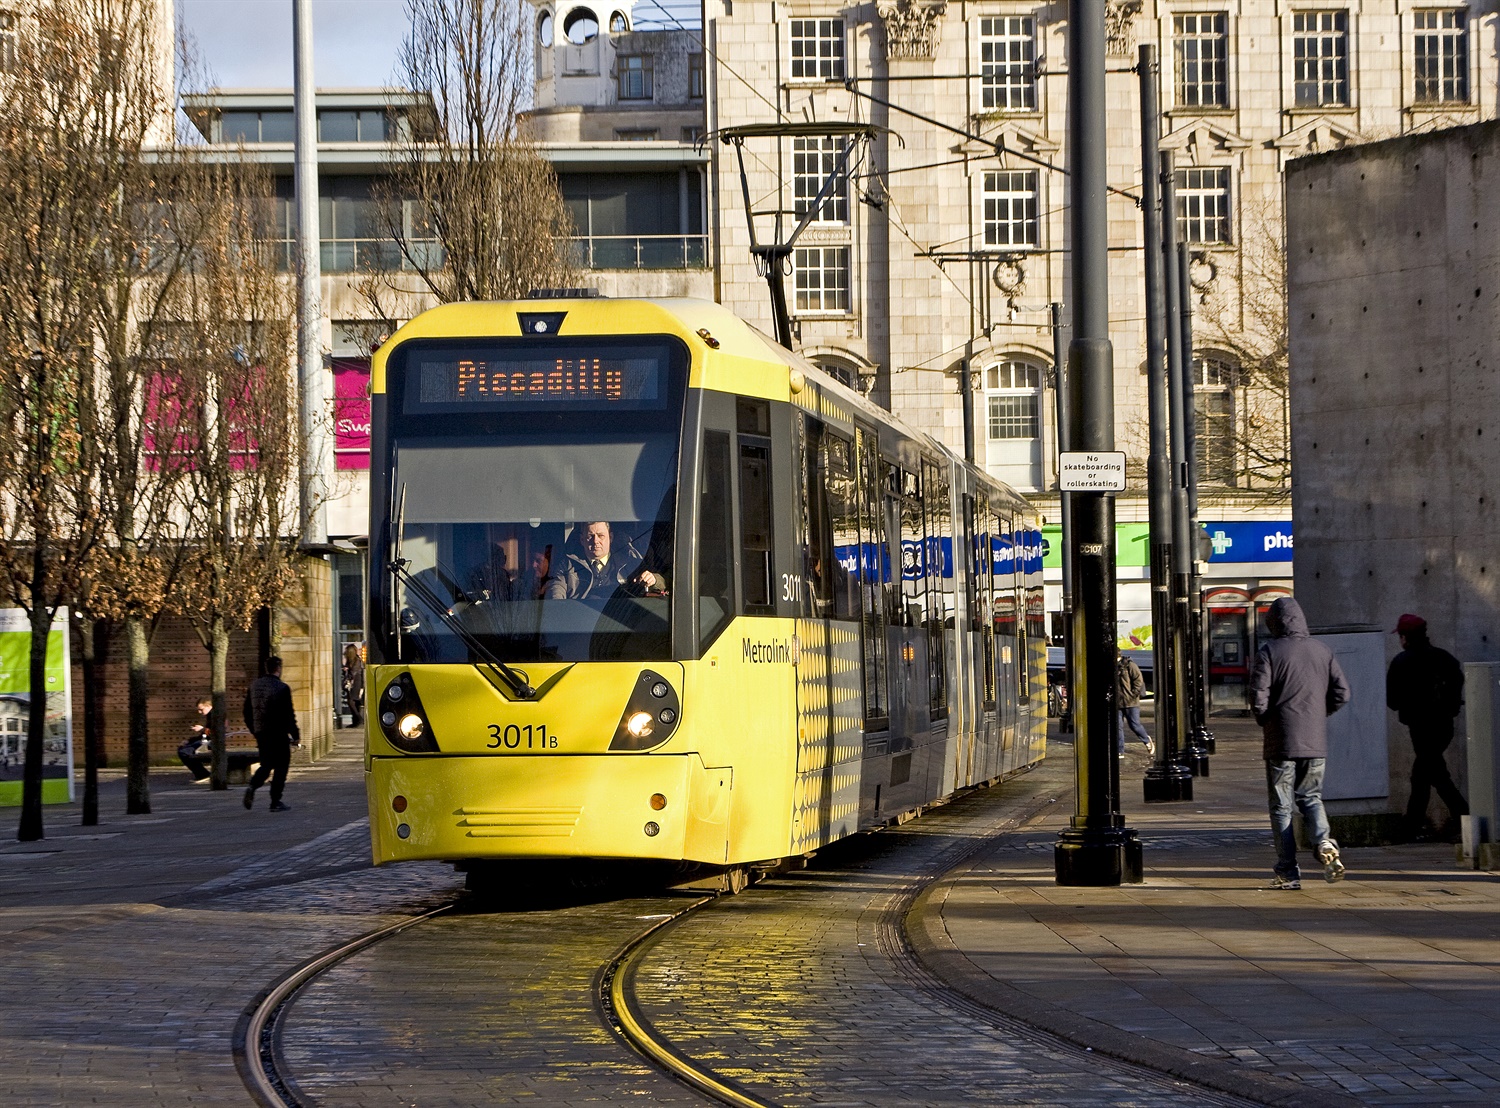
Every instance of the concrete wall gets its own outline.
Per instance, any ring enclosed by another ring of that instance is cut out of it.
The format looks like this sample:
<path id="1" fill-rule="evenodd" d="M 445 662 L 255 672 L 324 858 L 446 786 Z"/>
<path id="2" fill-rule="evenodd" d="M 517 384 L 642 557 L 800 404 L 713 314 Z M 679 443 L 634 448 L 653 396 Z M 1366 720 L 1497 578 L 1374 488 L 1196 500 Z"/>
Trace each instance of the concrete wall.
<path id="1" fill-rule="evenodd" d="M 1500 126 L 1494 121 L 1304 158 L 1289 163 L 1286 180 L 1292 375 L 1293 509 L 1297 532 L 1296 591 L 1313 625 L 1374 624 L 1388 631 L 1403 611 L 1428 619 L 1433 640 L 1464 661 L 1500 660 L 1500 521 L 1494 475 L 1500 472 Z M 1389 714 L 1393 808 L 1404 808 L 1412 753 L 1404 730 Z M 1461 738 L 1447 759 L 1461 787 L 1465 761 Z M 1388 657 L 1399 648 L 1390 634 Z"/>

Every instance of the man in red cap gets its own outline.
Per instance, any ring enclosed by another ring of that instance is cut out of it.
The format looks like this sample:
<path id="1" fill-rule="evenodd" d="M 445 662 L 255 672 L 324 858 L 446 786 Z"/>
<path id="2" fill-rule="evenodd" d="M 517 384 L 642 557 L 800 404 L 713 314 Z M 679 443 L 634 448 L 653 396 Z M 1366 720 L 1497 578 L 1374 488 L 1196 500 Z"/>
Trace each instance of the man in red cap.
<path id="1" fill-rule="evenodd" d="M 1401 614 L 1395 628 L 1403 649 L 1390 663 L 1387 678 L 1387 705 L 1409 729 L 1415 757 L 1411 772 L 1411 788 L 1405 819 L 1407 833 L 1418 841 L 1434 838 L 1452 839 L 1457 819 L 1469 811 L 1464 798 L 1452 780 L 1443 754 L 1454 738 L 1454 719 L 1462 706 L 1463 676 L 1461 665 L 1451 654 L 1429 643 L 1426 620 L 1414 614 Z M 1449 812 L 1449 823 L 1436 836 L 1427 830 L 1427 811 L 1430 794 L 1434 787 Z"/>

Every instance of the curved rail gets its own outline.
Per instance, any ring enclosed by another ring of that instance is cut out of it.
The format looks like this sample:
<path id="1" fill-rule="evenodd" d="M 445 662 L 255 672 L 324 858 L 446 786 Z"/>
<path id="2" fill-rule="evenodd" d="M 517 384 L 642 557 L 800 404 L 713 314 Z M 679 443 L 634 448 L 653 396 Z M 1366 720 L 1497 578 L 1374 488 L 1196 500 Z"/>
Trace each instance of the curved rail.
<path id="1" fill-rule="evenodd" d="M 451 910 L 453 905 L 444 906 L 371 931 L 330 949 L 296 966 L 263 991 L 242 1014 L 235 1028 L 232 1046 L 236 1067 L 247 1089 L 262 1108 L 308 1108 L 278 1071 L 276 1061 L 279 1021 L 288 1003 L 300 988 L 322 972 L 375 943 Z"/>
<path id="2" fill-rule="evenodd" d="M 776 1108 L 771 1102 L 756 1099 L 731 1082 L 700 1067 L 653 1031 L 648 1019 L 636 1010 L 633 986 L 634 972 L 647 951 L 659 941 L 669 928 L 716 899 L 708 896 L 657 922 L 626 944 L 609 964 L 602 968 L 596 982 L 596 998 L 602 1017 L 620 1039 L 648 1060 L 691 1088 L 733 1108 Z"/>

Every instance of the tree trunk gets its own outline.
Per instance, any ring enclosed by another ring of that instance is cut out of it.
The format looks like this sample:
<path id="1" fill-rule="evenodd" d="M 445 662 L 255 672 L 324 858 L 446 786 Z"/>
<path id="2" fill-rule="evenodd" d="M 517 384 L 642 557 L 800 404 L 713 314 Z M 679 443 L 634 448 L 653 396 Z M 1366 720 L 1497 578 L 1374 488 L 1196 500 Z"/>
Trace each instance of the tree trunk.
<path id="1" fill-rule="evenodd" d="M 43 755 L 46 738 L 46 656 L 51 620 L 46 606 L 37 600 L 44 578 L 45 568 L 34 568 L 32 584 L 32 602 L 29 610 L 31 629 L 29 668 L 29 712 L 27 742 L 24 760 L 22 807 L 17 839 L 24 842 L 40 840 L 44 837 L 42 809 L 43 793 Z"/>
<path id="2" fill-rule="evenodd" d="M 144 620 L 135 616 L 128 616 L 125 621 L 128 652 L 128 699 L 129 721 L 127 786 L 127 814 L 147 814 L 151 812 L 149 781 L 149 727 L 147 715 L 149 700 L 149 644 L 148 629 Z"/>
<path id="3" fill-rule="evenodd" d="M 229 649 L 229 632 L 223 617 L 215 617 L 211 624 L 209 644 L 211 676 L 212 722 L 212 749 L 211 790 L 224 790 L 228 788 L 227 727 L 227 660 Z"/>
<path id="4" fill-rule="evenodd" d="M 102 732 L 99 682 L 103 681 L 97 642 L 107 635 L 107 625 L 83 616 L 80 620 L 80 633 L 82 652 L 84 758 L 85 766 L 82 818 L 82 826 L 96 826 L 98 822 L 98 770 L 102 762 Z"/>

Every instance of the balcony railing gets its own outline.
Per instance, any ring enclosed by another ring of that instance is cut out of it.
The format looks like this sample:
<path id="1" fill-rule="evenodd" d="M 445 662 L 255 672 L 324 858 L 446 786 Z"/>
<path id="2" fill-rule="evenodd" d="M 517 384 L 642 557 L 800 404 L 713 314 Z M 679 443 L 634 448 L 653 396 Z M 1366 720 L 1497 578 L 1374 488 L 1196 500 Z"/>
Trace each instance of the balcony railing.
<path id="1" fill-rule="evenodd" d="M 572 240 L 575 264 L 590 270 L 667 270 L 701 268 L 706 265 L 707 236 L 702 235 L 645 235 L 641 236 L 579 236 Z"/>
<path id="2" fill-rule="evenodd" d="M 320 266 L 323 273 L 332 274 L 380 271 L 411 270 L 415 268 L 393 240 L 383 239 L 323 239 L 320 244 Z M 435 240 L 420 240 L 410 243 L 413 254 L 432 268 L 441 268 L 442 248 Z M 290 240 L 283 240 L 278 243 L 277 263 L 283 271 L 291 272 L 296 243 Z"/>

